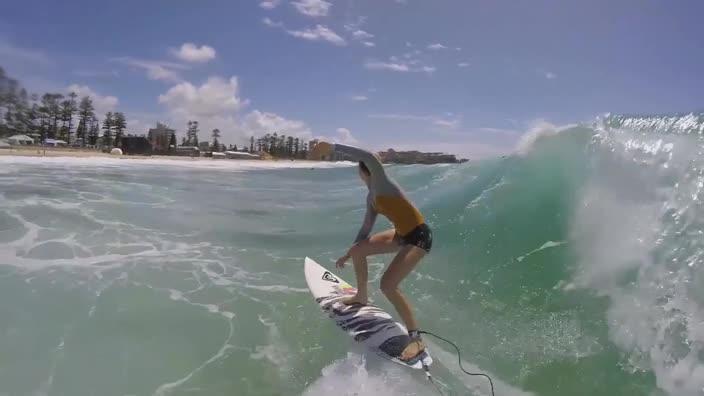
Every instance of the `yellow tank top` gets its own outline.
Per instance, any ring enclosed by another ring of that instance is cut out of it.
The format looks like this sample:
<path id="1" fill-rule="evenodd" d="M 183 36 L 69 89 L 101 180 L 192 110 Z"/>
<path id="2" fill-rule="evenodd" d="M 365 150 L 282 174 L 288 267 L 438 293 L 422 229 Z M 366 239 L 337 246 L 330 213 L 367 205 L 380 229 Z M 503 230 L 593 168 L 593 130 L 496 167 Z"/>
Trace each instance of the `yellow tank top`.
<path id="1" fill-rule="evenodd" d="M 375 210 L 389 219 L 394 226 L 398 235 L 405 236 L 418 226 L 424 223 L 424 218 L 417 208 L 407 200 L 402 197 L 390 196 L 377 196 L 374 202 Z"/>

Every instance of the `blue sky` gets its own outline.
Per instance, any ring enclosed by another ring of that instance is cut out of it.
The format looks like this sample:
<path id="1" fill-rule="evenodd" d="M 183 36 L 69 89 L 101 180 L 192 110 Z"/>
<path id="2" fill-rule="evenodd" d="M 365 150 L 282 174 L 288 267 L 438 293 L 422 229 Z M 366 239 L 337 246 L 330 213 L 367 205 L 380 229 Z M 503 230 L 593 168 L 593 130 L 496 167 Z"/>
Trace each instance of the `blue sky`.
<path id="1" fill-rule="evenodd" d="M 704 26 L 701 22 L 704 6 L 701 1 L 598 1 L 340 0 L 239 0 L 77 1 L 27 0 L 4 3 L 0 19 L 0 64 L 34 92 L 71 90 L 94 96 L 100 110 L 116 110 L 126 112 L 133 132 L 142 133 L 157 120 L 166 121 L 182 133 L 188 119 L 200 120 L 202 140 L 214 126 L 224 131 L 227 143 L 239 143 L 249 135 L 274 129 L 303 137 L 322 137 L 376 149 L 389 147 L 449 151 L 475 158 L 509 152 L 524 133 L 536 125 L 563 124 L 590 120 L 602 113 L 669 113 L 701 110 L 704 102 Z"/>

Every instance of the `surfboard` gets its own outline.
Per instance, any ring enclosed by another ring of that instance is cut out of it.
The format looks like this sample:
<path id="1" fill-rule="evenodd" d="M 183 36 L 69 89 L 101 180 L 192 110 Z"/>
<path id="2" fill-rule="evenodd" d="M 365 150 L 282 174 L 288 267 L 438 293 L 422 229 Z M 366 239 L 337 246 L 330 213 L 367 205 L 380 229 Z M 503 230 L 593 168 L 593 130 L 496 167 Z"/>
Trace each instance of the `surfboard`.
<path id="1" fill-rule="evenodd" d="M 371 350 L 383 357 L 405 366 L 416 369 L 421 369 L 425 366 L 430 366 L 433 361 L 427 349 L 412 360 L 407 362 L 400 360 L 400 355 L 411 340 L 404 325 L 394 320 L 392 316 L 377 306 L 371 305 L 346 305 L 339 301 L 343 298 L 356 293 L 356 289 L 341 278 L 326 269 L 312 259 L 306 257 L 304 268 L 305 275 L 308 286 L 315 300 L 319 305 L 337 325 L 356 341 L 361 343 Z"/>

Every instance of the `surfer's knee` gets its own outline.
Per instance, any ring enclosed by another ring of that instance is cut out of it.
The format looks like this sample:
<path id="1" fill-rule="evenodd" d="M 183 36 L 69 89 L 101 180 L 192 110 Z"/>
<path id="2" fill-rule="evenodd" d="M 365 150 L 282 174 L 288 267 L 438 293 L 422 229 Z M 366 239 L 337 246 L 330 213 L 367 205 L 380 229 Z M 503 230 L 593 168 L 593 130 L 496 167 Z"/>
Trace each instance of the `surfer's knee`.
<path id="1" fill-rule="evenodd" d="M 398 283 L 385 276 L 382 276 L 382 278 L 380 282 L 380 289 L 384 295 L 395 293 L 398 291 Z"/>
<path id="2" fill-rule="evenodd" d="M 362 242 L 352 247 L 349 251 L 350 256 L 353 260 L 357 260 L 364 259 L 368 256 L 366 249 L 365 242 Z"/>

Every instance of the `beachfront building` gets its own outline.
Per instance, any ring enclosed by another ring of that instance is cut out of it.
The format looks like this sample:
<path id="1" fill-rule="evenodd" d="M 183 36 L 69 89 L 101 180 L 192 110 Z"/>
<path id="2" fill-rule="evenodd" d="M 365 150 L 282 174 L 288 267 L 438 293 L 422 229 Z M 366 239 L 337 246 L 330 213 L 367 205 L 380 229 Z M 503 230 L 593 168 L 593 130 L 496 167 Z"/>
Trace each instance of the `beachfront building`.
<path id="1" fill-rule="evenodd" d="M 150 128 L 148 132 L 148 139 L 154 153 L 157 154 L 162 154 L 167 153 L 175 149 L 175 144 L 176 140 L 175 135 L 175 130 L 168 127 L 164 124 L 158 122 L 156 128 Z"/>
<path id="2" fill-rule="evenodd" d="M 224 155 L 229 159 L 248 159 L 252 160 L 252 159 L 256 160 L 261 159 L 260 155 L 250 153 L 246 152 L 232 151 L 225 151 Z"/>
<path id="3" fill-rule="evenodd" d="M 201 141 L 198 143 L 198 147 L 201 152 L 208 152 L 212 151 L 210 143 L 207 141 Z"/>
<path id="4" fill-rule="evenodd" d="M 121 139 L 121 149 L 124 154 L 129 155 L 152 155 L 152 147 L 149 141 L 146 137 L 142 136 L 126 136 Z"/>
<path id="5" fill-rule="evenodd" d="M 26 135 L 13 135 L 6 139 L 6 140 L 10 145 L 17 146 L 30 145 L 34 144 L 34 139 Z"/>
<path id="6" fill-rule="evenodd" d="M 178 156 L 199 157 L 201 156 L 200 151 L 198 147 L 192 146 L 177 146 L 173 152 L 174 155 Z"/>

